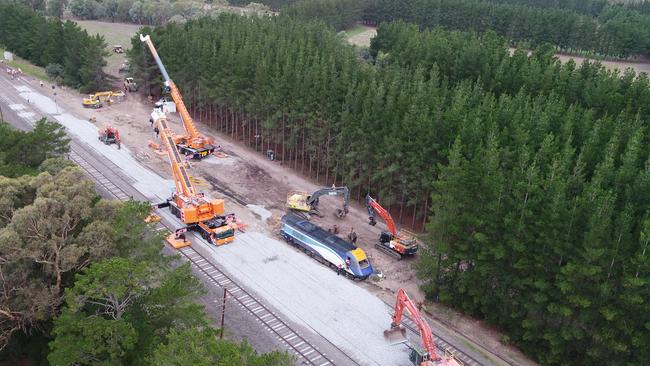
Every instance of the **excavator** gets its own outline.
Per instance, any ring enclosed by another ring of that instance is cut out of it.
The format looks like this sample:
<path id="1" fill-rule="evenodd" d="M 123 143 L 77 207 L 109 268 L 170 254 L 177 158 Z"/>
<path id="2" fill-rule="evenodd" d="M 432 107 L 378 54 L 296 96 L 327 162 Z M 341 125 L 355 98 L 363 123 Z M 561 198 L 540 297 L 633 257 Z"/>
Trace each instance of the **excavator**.
<path id="1" fill-rule="evenodd" d="M 379 238 L 379 242 L 374 246 L 381 251 L 399 260 L 406 256 L 414 255 L 418 249 L 418 243 L 414 235 L 403 230 L 398 232 L 393 219 L 389 212 L 379 204 L 368 194 L 366 197 L 366 205 L 369 215 L 369 223 L 372 227 L 377 224 L 376 217 L 377 213 L 385 221 L 388 231 L 382 231 Z"/>
<path id="2" fill-rule="evenodd" d="M 187 169 L 185 157 L 180 154 L 174 143 L 172 136 L 172 130 L 169 128 L 165 114 L 156 109 L 150 114 L 160 132 L 160 138 L 167 151 L 176 188 L 171 197 L 165 202 L 153 206 L 153 208 L 160 208 L 169 207 L 171 212 L 180 219 L 186 226 L 169 235 L 165 240 L 176 249 L 191 245 L 185 237 L 185 231 L 192 230 L 199 232 L 204 239 L 217 246 L 232 242 L 234 238 L 234 232 L 237 227 L 237 221 L 234 214 L 224 215 L 224 201 L 220 199 L 212 199 L 201 193 L 197 192 L 192 182 L 192 178 Z"/>
<path id="3" fill-rule="evenodd" d="M 92 94 L 87 98 L 83 98 L 82 105 L 87 108 L 101 108 L 104 102 L 109 104 L 113 102 L 113 97 L 117 98 L 118 102 L 126 95 L 122 92 L 118 91 L 102 91 L 104 92 L 99 92 Z"/>
<path id="4" fill-rule="evenodd" d="M 196 127 L 186 107 L 181 94 L 177 86 L 170 78 L 151 40 L 149 35 L 144 36 L 140 33 L 140 40 L 147 45 L 163 76 L 165 80 L 165 90 L 169 92 L 180 114 L 185 132 L 185 135 L 177 136 L 173 136 L 174 143 L 182 154 L 191 156 L 194 159 L 201 159 L 213 153 L 215 149 L 212 139 L 201 134 Z"/>
<path id="5" fill-rule="evenodd" d="M 326 187 L 316 191 L 310 195 L 306 193 L 298 191 L 290 191 L 287 196 L 287 207 L 290 209 L 301 212 L 306 212 L 311 215 L 316 215 L 320 217 L 325 216 L 317 209 L 319 202 L 319 198 L 324 195 L 333 196 L 343 196 L 343 207 L 336 210 L 335 215 L 340 218 L 341 218 L 347 215 L 349 211 L 348 207 L 349 203 L 349 190 L 347 186 L 337 187 L 333 185 L 332 187 Z"/>
<path id="6" fill-rule="evenodd" d="M 406 309 L 417 326 L 424 346 L 424 350 L 420 350 L 412 346 L 407 344 L 411 350 L 410 357 L 410 361 L 416 366 L 461 366 L 462 364 L 450 354 L 446 354 L 441 357 L 436 350 L 436 345 L 429 324 L 420 314 L 417 307 L 408 296 L 403 288 L 398 291 L 395 308 L 395 312 L 392 318 L 391 328 L 384 331 L 384 336 L 393 343 L 402 343 L 406 342 L 405 335 L 406 330 L 401 325 L 404 310 Z"/>

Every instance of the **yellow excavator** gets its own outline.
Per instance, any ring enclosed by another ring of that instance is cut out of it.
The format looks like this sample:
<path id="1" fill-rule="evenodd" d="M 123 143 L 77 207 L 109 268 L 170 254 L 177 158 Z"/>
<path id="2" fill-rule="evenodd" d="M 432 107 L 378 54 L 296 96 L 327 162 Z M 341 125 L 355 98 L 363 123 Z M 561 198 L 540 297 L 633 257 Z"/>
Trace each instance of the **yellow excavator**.
<path id="1" fill-rule="evenodd" d="M 192 157 L 194 159 L 201 159 L 213 153 L 216 147 L 213 144 L 213 140 L 201 134 L 196 127 L 185 105 L 181 94 L 177 86 L 170 78 L 149 36 L 140 34 L 140 40 L 147 45 L 165 80 L 165 90 L 171 94 L 171 96 L 182 119 L 185 135 L 176 135 L 172 137 L 181 154 Z"/>
<path id="2" fill-rule="evenodd" d="M 343 196 L 343 207 L 336 210 L 335 214 L 339 218 L 343 218 L 349 211 L 349 190 L 347 186 L 336 187 L 335 185 L 331 187 L 325 187 L 316 191 L 311 194 L 299 191 L 290 191 L 287 195 L 287 199 L 286 204 L 289 209 L 300 212 L 305 212 L 311 215 L 316 215 L 320 217 L 325 216 L 318 210 L 319 198 L 322 196 Z"/>
<path id="3" fill-rule="evenodd" d="M 120 91 L 103 91 L 92 94 L 87 98 L 83 98 L 82 105 L 87 108 L 101 108 L 104 102 L 109 104 L 115 101 L 120 101 L 126 95 Z"/>
<path id="4" fill-rule="evenodd" d="M 171 212 L 183 222 L 185 226 L 177 230 L 166 238 L 167 242 L 175 248 L 181 248 L 191 244 L 185 237 L 185 232 L 191 230 L 199 232 L 204 239 L 217 246 L 232 242 L 234 238 L 234 231 L 239 228 L 234 214 L 224 215 L 224 200 L 210 198 L 203 193 L 197 192 L 192 182 L 192 178 L 187 170 L 185 157 L 180 154 L 174 143 L 172 136 L 172 131 L 169 127 L 164 113 L 154 108 L 151 117 L 159 131 L 161 141 L 167 152 L 176 188 L 171 197 L 163 203 L 152 206 L 156 208 L 169 207 Z"/>

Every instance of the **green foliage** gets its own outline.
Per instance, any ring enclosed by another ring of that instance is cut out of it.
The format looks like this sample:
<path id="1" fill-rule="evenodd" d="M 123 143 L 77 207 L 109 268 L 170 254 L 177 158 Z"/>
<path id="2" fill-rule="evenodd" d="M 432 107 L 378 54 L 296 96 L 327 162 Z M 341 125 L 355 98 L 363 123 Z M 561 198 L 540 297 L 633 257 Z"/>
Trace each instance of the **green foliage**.
<path id="1" fill-rule="evenodd" d="M 228 366 L 232 365 L 251 366 L 265 365 L 274 366 L 289 366 L 294 364 L 292 359 L 287 355 L 275 351 L 268 354 L 259 355 L 245 341 L 238 345 L 234 345 L 230 342 L 216 339 L 216 330 L 191 328 L 180 332 L 173 330 L 168 334 L 166 343 L 160 344 L 148 360 L 150 365 L 179 366 Z"/>
<path id="2" fill-rule="evenodd" d="M 320 20 L 337 30 L 341 30 L 346 29 L 354 25 L 361 17 L 366 2 L 363 0 L 300 0 L 281 9 L 281 14 L 290 16 L 295 19 L 304 21 L 315 20 Z"/>
<path id="3" fill-rule="evenodd" d="M 545 6 L 539 6 L 542 1 L 530 0 L 481 1 L 471 0 L 371 0 L 371 4 L 367 6 L 363 17 L 365 22 L 377 24 L 398 19 L 415 23 L 423 27 L 435 27 L 440 26 L 450 30 L 475 31 L 482 33 L 491 30 L 496 32 L 514 43 L 528 43 L 535 45 L 550 43 L 562 50 L 572 52 L 580 50 L 594 51 L 602 55 L 624 57 L 631 55 L 650 55 L 650 16 L 619 6 L 605 6 L 601 3 L 592 5 L 587 2 L 568 2 L 564 5 L 555 6 L 554 2 L 543 2 Z M 602 9 L 596 14 L 592 13 L 598 9 Z M 578 8 L 585 14 L 577 13 Z"/>
<path id="4" fill-rule="evenodd" d="M 244 6 L 250 3 L 254 2 L 264 4 L 269 6 L 273 9 L 278 10 L 285 6 L 290 5 L 294 3 L 299 0 L 259 0 L 255 1 L 247 0 L 229 0 L 228 2 L 233 5 L 240 6 Z"/>
<path id="5" fill-rule="evenodd" d="M 106 65 L 105 57 L 107 56 L 106 45 L 103 38 L 98 36 L 90 36 L 73 22 L 67 21 L 65 23 L 58 19 L 48 19 L 22 6 L 14 4 L 0 4 L 0 44 L 4 45 L 8 50 L 38 66 L 46 67 L 51 64 L 63 65 L 63 84 L 86 90 L 98 90 L 105 85 L 105 76 L 101 68 Z"/>
<path id="6" fill-rule="evenodd" d="M 74 365 L 127 365 L 122 361 L 127 351 L 133 351 L 137 334 L 129 323 L 121 319 L 117 320 L 111 320 L 98 316 L 86 316 L 82 313 L 78 313 L 67 308 L 54 320 L 54 328 L 52 332 L 55 338 L 50 344 L 51 351 L 47 358 L 50 364 L 55 366 Z"/>
<path id="7" fill-rule="evenodd" d="M 188 263 L 175 268 L 166 265 L 162 270 L 156 263 L 117 257 L 93 264 L 75 276 L 74 286 L 66 290 L 66 306 L 54 322 L 53 334 L 55 338 L 50 344 L 51 351 L 47 359 L 54 365 L 82 364 L 121 365 L 187 365 L 206 364 L 229 365 L 291 365 L 291 359 L 284 353 L 274 352 L 259 356 L 247 343 L 237 344 L 227 341 L 217 341 L 202 306 L 195 303 L 195 298 L 203 293 L 200 283 L 192 274 Z"/>
<path id="8" fill-rule="evenodd" d="M 356 53 L 321 25 L 300 23 L 282 16 L 269 19 L 246 19 L 224 16 L 153 29 L 152 37 L 167 68 L 194 112 L 217 116 L 216 126 L 234 134 L 253 124 L 253 133 L 260 135 L 261 149 L 271 148 L 286 165 L 311 170 L 349 186 L 355 195 L 370 191 L 386 204 L 395 203 L 416 214 L 416 221 L 433 209 L 429 227 L 433 243 L 422 249 L 419 271 L 427 294 L 497 325 L 517 345 L 544 364 L 594 364 L 604 359 L 613 364 L 647 364 L 648 308 L 645 223 L 650 205 L 649 153 L 647 149 L 650 89 L 646 74 L 610 72 L 597 63 L 561 64 L 547 45 L 536 48 L 530 56 L 521 51 L 509 54 L 506 40 L 491 32 L 479 35 L 438 30 L 423 31 L 406 23 L 382 24 L 370 50 L 375 63 L 360 62 Z"/>
<path id="9" fill-rule="evenodd" d="M 184 0 L 106 0 L 102 1 L 94 0 L 71 0 L 69 7 L 70 12 L 76 17 L 82 19 L 98 19 L 123 22 L 130 22 L 140 24 L 164 24 L 171 21 L 189 19 L 198 15 L 209 13 L 203 7 L 208 6 L 214 2 L 210 1 L 208 5 L 204 1 Z"/>
<path id="10" fill-rule="evenodd" d="M 26 174 L 35 174 L 40 164 L 44 161 L 49 158 L 61 156 L 69 151 L 69 140 L 60 124 L 42 119 L 36 123 L 33 131 L 29 132 L 25 132 L 14 129 L 6 123 L 0 121 L 0 175 L 11 177 L 15 177 Z"/>
<path id="11" fill-rule="evenodd" d="M 120 320 L 126 310 L 153 286 L 150 282 L 154 279 L 149 276 L 147 266 L 143 263 L 135 263 L 127 259 L 117 257 L 94 264 L 81 274 L 76 274 L 74 287 L 66 292 L 67 304 L 69 309 L 73 311 L 89 307 L 89 313 L 101 314 L 108 318 L 115 320 Z"/>
<path id="12" fill-rule="evenodd" d="M 71 161 L 63 158 L 57 157 L 55 158 L 49 158 L 45 160 L 40 164 L 39 168 L 39 172 L 47 172 L 51 175 L 54 176 L 66 168 L 74 166 L 76 165 Z"/>
<path id="13" fill-rule="evenodd" d="M 100 218 L 94 216 L 92 210 L 96 196 L 92 182 L 83 179 L 83 174 L 77 168 L 66 168 L 54 176 L 44 172 L 37 177 L 0 178 L 0 188 L 2 195 L 0 202 L 0 256 L 3 260 L 0 269 L 3 287 L 0 307 L 5 311 L 0 329 L 0 347 L 4 346 L 15 331 L 40 330 L 58 310 L 67 276 L 75 271 L 85 267 L 90 261 L 104 257 L 109 249 L 104 242 L 80 240 L 91 222 Z"/>
<path id="14" fill-rule="evenodd" d="M 50 63 L 45 68 L 47 76 L 54 80 L 60 80 L 62 81 L 65 74 L 65 71 L 62 65 L 55 63 Z"/>

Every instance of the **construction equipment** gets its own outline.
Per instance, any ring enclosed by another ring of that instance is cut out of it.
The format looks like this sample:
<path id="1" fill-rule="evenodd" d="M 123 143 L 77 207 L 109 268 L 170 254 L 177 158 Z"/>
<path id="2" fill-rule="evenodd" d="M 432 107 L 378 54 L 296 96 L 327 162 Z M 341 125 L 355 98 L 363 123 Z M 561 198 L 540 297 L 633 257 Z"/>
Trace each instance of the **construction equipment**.
<path id="1" fill-rule="evenodd" d="M 410 359 L 414 366 L 461 366 L 461 363 L 450 354 L 441 357 L 436 350 L 436 345 L 429 324 L 420 314 L 417 307 L 408 296 L 403 288 L 398 291 L 395 307 L 395 312 L 393 316 L 390 330 L 384 330 L 384 336 L 392 343 L 406 343 L 411 350 Z M 408 344 L 405 338 L 405 330 L 401 325 L 404 309 L 406 309 L 410 315 L 413 322 L 417 325 L 421 338 L 424 349 L 420 350 L 412 345 Z"/>
<path id="2" fill-rule="evenodd" d="M 113 48 L 113 52 L 120 54 L 124 53 L 124 49 L 123 49 L 122 45 L 114 45 Z"/>
<path id="3" fill-rule="evenodd" d="M 184 233 L 188 230 L 194 230 L 200 233 L 205 240 L 218 246 L 234 241 L 234 230 L 238 228 L 234 214 L 224 215 L 224 201 L 220 199 L 213 199 L 206 196 L 202 193 L 197 192 L 192 182 L 192 178 L 187 170 L 185 158 L 181 155 L 176 147 L 172 138 L 172 132 L 167 123 L 166 115 L 155 108 L 151 114 L 151 116 L 159 130 L 161 140 L 167 152 L 176 188 L 170 199 L 163 203 L 154 205 L 155 208 L 169 207 L 171 212 L 182 220 L 186 226 L 167 237 L 167 241 L 176 249 L 190 244 Z"/>
<path id="4" fill-rule="evenodd" d="M 123 84 L 124 86 L 124 90 L 130 92 L 137 92 L 138 90 L 138 86 L 137 84 L 132 77 L 126 77 L 124 80 Z"/>
<path id="5" fill-rule="evenodd" d="M 128 61 L 126 61 L 120 65 L 118 69 L 118 73 L 126 73 L 130 71 L 130 66 Z"/>
<path id="6" fill-rule="evenodd" d="M 87 108 L 101 108 L 104 103 L 110 104 L 116 101 L 120 101 L 124 98 L 125 94 L 120 91 L 103 91 L 92 94 L 87 98 L 83 98 L 82 105 Z"/>
<path id="7" fill-rule="evenodd" d="M 376 217 L 377 213 L 385 221 L 388 231 L 382 231 L 379 238 L 379 242 L 375 244 L 375 247 L 387 254 L 399 260 L 406 256 L 414 255 L 418 249 L 418 244 L 415 235 L 404 230 L 398 232 L 396 228 L 394 220 L 388 211 L 380 205 L 368 194 L 366 197 L 366 205 L 369 215 L 369 223 L 372 227 L 377 224 Z"/>
<path id="8" fill-rule="evenodd" d="M 103 130 L 99 132 L 99 140 L 107 145 L 114 144 L 116 144 L 118 149 L 122 148 L 121 147 L 121 142 L 119 134 L 119 132 L 116 128 L 110 127 L 108 127 Z"/>
<path id="9" fill-rule="evenodd" d="M 182 154 L 189 155 L 195 159 L 200 159 L 214 152 L 215 148 L 211 139 L 201 134 L 196 127 L 183 101 L 182 96 L 177 86 L 170 78 L 151 40 L 149 35 L 144 36 L 140 33 L 140 40 L 147 45 L 163 76 L 165 81 L 166 91 L 170 93 L 176 107 L 180 114 L 185 132 L 185 135 L 179 136 L 173 136 L 174 142 Z"/>
<path id="10" fill-rule="evenodd" d="M 324 195 L 333 196 L 343 196 L 343 208 L 337 209 L 335 213 L 337 217 L 342 218 L 349 212 L 348 208 L 349 202 L 349 190 L 347 186 L 337 187 L 333 186 L 331 187 L 326 187 L 316 191 L 310 195 L 306 193 L 298 191 L 290 191 L 287 196 L 287 207 L 290 209 L 303 212 L 307 212 L 311 215 L 317 215 L 321 217 L 325 216 L 317 209 L 319 202 L 319 198 Z"/>

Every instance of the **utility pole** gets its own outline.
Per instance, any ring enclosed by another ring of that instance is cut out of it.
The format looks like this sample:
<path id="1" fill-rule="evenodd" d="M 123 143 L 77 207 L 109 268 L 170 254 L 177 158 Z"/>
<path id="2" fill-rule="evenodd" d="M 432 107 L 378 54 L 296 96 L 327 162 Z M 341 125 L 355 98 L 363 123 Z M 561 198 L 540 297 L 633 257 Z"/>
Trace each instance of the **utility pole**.
<path id="1" fill-rule="evenodd" d="M 2 109 L 2 107 L 0 104 L 0 121 L 4 121 Z"/>
<path id="2" fill-rule="evenodd" d="M 223 300 L 221 316 L 221 322 L 220 335 L 220 339 L 223 339 L 224 328 L 224 324 L 225 312 L 226 304 L 227 288 L 224 288 L 223 295 Z"/>

